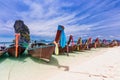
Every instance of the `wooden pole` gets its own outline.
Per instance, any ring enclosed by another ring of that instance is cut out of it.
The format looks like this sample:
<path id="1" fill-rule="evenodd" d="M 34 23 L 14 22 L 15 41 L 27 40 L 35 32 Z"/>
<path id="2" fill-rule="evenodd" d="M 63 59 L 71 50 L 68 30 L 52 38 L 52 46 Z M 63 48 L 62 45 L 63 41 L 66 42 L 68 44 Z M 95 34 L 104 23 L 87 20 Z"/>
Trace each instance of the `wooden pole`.
<path id="1" fill-rule="evenodd" d="M 17 33 L 15 35 L 15 57 L 18 57 L 18 51 L 19 39 L 20 35 L 21 34 Z"/>

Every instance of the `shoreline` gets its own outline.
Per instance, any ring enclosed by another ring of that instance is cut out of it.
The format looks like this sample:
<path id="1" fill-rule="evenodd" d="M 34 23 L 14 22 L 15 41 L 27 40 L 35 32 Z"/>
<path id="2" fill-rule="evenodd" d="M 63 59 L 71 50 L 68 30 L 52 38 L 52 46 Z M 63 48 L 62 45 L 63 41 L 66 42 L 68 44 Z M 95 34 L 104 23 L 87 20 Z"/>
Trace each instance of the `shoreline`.
<path id="1" fill-rule="evenodd" d="M 87 50 L 84 52 L 78 52 L 70 53 L 70 56 L 62 55 L 57 55 L 59 56 L 53 55 L 52 56 L 51 61 L 49 63 L 45 63 L 47 62 L 40 60 L 42 59 L 38 59 L 30 57 L 25 57 L 25 56 L 21 58 L 22 57 L 18 58 L 10 58 L 8 57 L 5 59 L 4 60 L 0 59 L 1 60 L 0 63 L 0 68 L 1 70 L 0 75 L 2 75 L 2 77 L 0 77 L 0 80 L 34 80 L 32 79 L 41 80 L 47 80 L 51 77 L 55 77 L 53 76 L 59 74 L 64 73 L 68 73 L 73 67 L 82 65 L 86 62 L 96 57 L 101 55 L 106 52 L 112 49 L 113 48 L 100 48 L 94 49 L 92 48 L 91 50 Z"/>

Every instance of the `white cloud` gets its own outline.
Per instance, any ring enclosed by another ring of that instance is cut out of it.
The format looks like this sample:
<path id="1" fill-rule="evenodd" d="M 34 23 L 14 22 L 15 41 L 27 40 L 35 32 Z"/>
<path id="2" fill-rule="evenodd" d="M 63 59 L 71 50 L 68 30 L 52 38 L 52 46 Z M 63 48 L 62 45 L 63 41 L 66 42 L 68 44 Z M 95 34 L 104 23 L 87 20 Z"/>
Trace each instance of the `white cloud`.
<path id="1" fill-rule="evenodd" d="M 57 26 L 60 24 L 64 26 L 65 26 L 65 33 L 68 35 L 73 34 L 75 37 L 80 36 L 86 37 L 85 35 L 90 36 L 92 36 L 91 35 L 95 37 L 98 36 L 106 36 L 101 34 L 102 31 L 110 31 L 112 35 L 112 33 L 117 34 L 115 33 L 111 31 L 112 29 L 116 31 L 118 30 L 116 29 L 120 29 L 118 26 L 120 26 L 119 19 L 120 21 L 120 10 L 119 12 L 118 8 L 113 8 L 116 3 L 118 3 L 118 1 L 113 1 L 109 4 L 108 5 L 109 1 L 108 0 L 106 1 L 98 1 L 90 2 L 82 0 L 83 1 L 70 1 L 52 0 L 29 0 L 17 1 L 13 0 L 15 1 L 8 1 L 2 5 L 0 6 L 1 11 L 0 15 L 1 20 L 0 21 L 0 28 L 1 28 L 0 33 L 2 34 L 6 34 L 1 32 L 2 31 L 4 30 L 11 34 L 11 35 L 14 34 L 13 24 L 16 19 L 22 19 L 26 25 L 30 28 L 31 35 L 38 36 L 43 36 L 48 37 L 48 36 L 52 38 L 55 36 L 57 30 Z M 28 6 L 28 9 L 23 11 L 19 11 L 16 6 L 17 6 L 18 2 L 20 2 L 24 3 L 24 5 Z M 2 21 L 4 18 L 8 20 Z M 68 8 L 66 9 L 62 9 L 63 7 Z M 73 7 L 73 10 L 74 11 L 69 11 L 69 9 L 72 10 Z M 13 3 L 12 5 L 8 5 L 8 4 Z M 77 7 L 75 11 L 74 9 L 75 7 Z M 106 33 L 104 33 L 107 35 L 110 35 Z M 4 10 L 1 9 L 2 7 Z M 80 3 L 75 3 L 78 2 Z M 3 6 L 6 5 L 8 6 Z M 120 34 L 119 31 L 118 33 Z M 114 9 L 111 9 L 112 8 Z M 82 23 L 79 23 L 80 22 Z"/>

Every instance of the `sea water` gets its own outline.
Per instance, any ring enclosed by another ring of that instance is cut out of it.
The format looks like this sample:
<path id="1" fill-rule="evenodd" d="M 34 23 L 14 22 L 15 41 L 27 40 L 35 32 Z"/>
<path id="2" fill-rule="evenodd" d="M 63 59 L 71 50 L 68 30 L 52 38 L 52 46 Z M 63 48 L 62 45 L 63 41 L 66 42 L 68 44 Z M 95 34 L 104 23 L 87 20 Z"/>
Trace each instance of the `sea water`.
<path id="1" fill-rule="evenodd" d="M 13 42 L 0 42 L 0 46 L 4 46 L 9 47 L 9 45 L 13 44 Z"/>

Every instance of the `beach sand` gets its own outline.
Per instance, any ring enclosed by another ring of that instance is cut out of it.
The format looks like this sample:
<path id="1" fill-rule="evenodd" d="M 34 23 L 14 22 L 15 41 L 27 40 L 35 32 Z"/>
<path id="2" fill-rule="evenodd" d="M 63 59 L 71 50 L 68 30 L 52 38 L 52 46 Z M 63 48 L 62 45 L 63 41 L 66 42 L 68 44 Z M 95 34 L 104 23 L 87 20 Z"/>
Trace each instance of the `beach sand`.
<path id="1" fill-rule="evenodd" d="M 52 55 L 51 61 L 49 63 L 44 61 L 40 59 L 33 58 L 25 55 L 21 57 L 17 58 L 15 58 L 9 57 L 5 55 L 0 57 L 0 80 L 120 80 L 120 47 L 115 47 L 111 48 L 100 48 L 88 50 L 82 52 L 78 52 L 70 53 L 70 56 L 63 55 L 55 56 L 57 55 Z"/>

